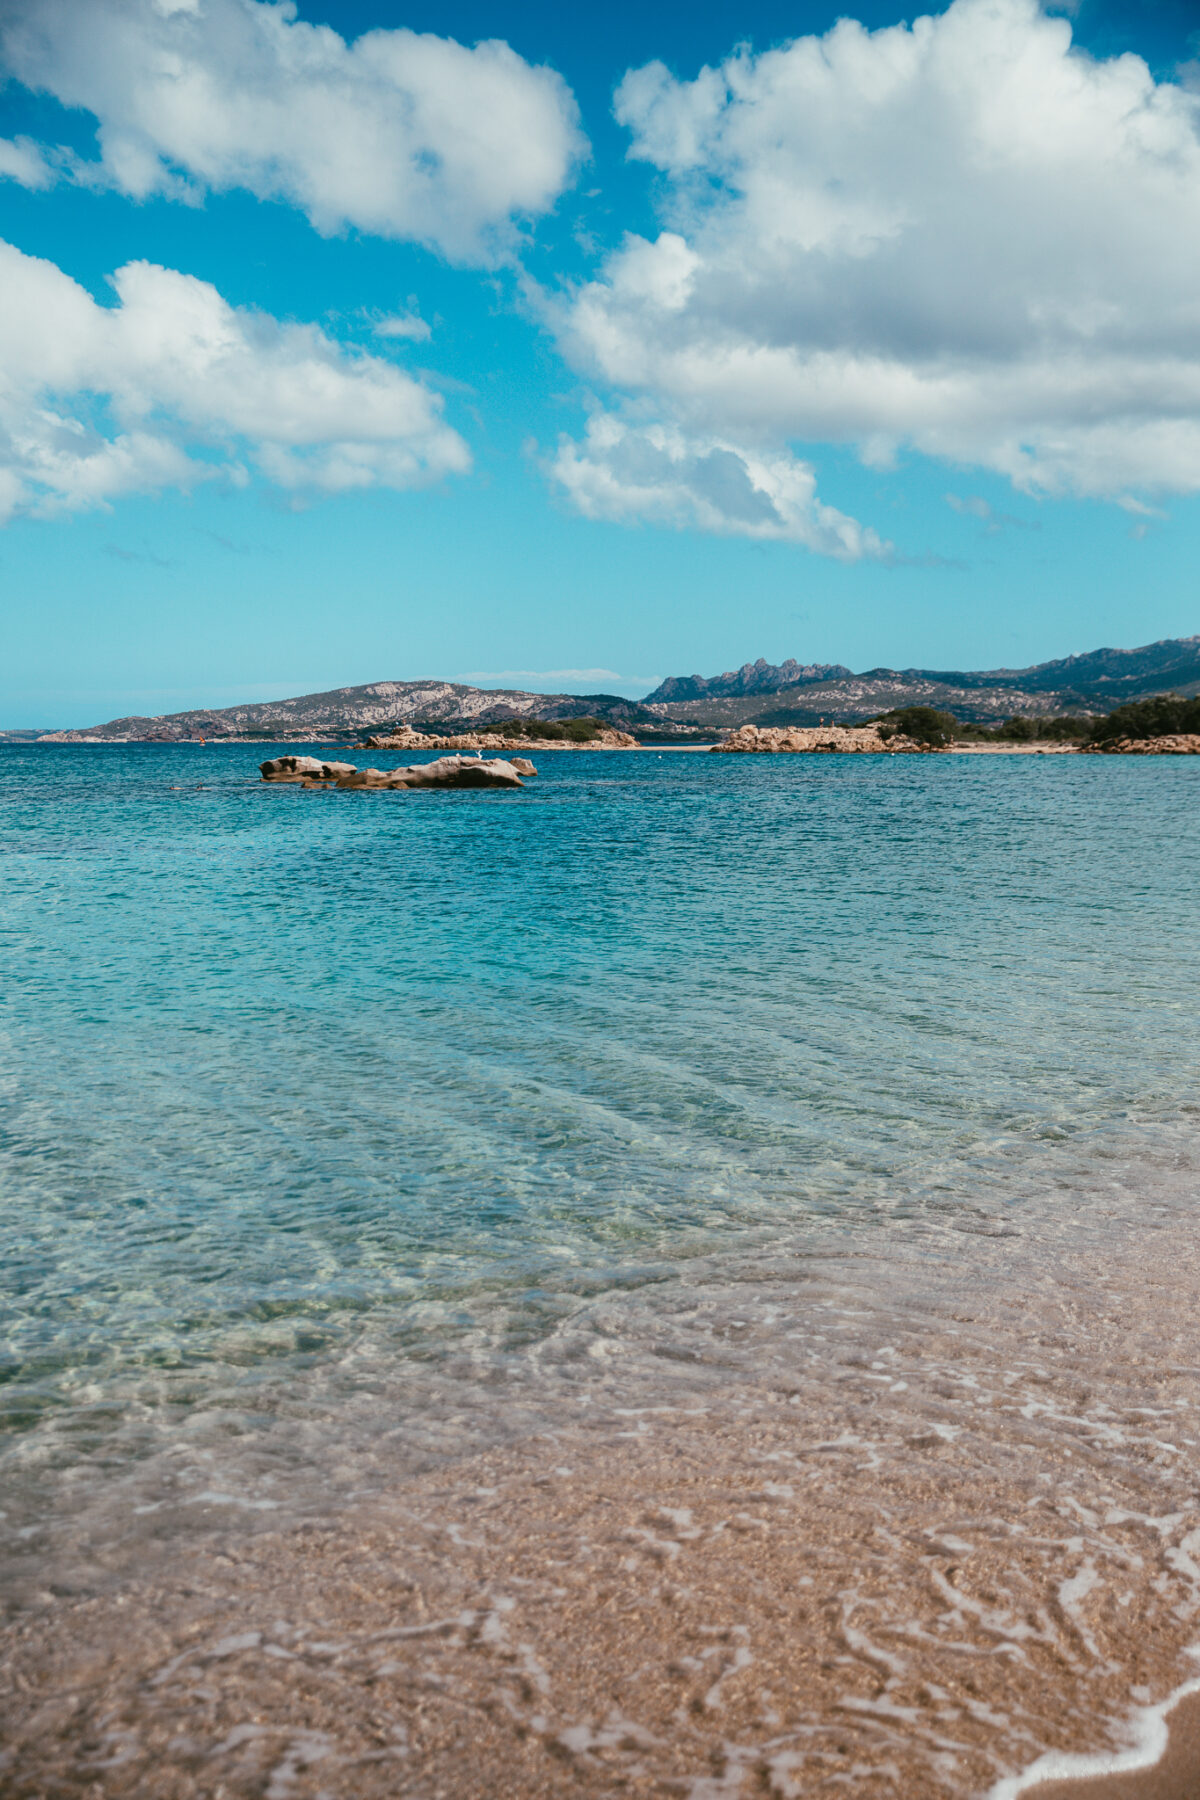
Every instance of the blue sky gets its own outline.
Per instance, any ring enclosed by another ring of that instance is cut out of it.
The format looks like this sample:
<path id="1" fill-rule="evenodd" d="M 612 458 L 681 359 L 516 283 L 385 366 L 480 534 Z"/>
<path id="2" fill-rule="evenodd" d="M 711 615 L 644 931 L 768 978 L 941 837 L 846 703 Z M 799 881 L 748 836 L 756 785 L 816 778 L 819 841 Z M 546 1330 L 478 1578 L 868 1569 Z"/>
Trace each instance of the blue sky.
<path id="1" fill-rule="evenodd" d="M 1087 0 L 1068 17 L 1020 0 L 960 0 L 925 23 L 880 3 L 851 9 L 861 29 L 814 5 L 608 6 L 599 17 L 545 3 L 261 5 L 261 0 L 7 0 L 0 25 L 7 84 L 0 95 L 0 577 L 3 599 L 0 725 L 76 724 L 399 677 L 638 694 L 667 673 L 712 672 L 754 657 L 980 668 L 1193 632 L 1200 458 L 1200 52 L 1185 5 Z"/>

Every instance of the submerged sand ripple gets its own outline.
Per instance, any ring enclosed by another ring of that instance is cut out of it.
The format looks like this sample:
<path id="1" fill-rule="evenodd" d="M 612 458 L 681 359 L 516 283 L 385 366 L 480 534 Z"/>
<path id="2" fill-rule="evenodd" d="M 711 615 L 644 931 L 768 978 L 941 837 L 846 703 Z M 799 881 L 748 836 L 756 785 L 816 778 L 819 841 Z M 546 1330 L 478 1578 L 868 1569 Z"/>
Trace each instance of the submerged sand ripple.
<path id="1" fill-rule="evenodd" d="M 680 1391 L 665 1359 L 660 1395 L 437 1471 L 397 1477 L 388 1494 L 301 1528 L 212 1539 L 135 1568 L 116 1566 L 90 1593 L 44 1593 L 4 1633 L 7 1739 L 0 1785 L 11 1796 L 264 1796 L 274 1800 L 594 1795 L 717 1796 L 977 1795 L 1048 1748 L 1085 1749 L 1120 1740 L 1120 1719 L 1196 1670 L 1185 1651 L 1200 1635 L 1200 1402 L 1196 1249 L 1185 1216 L 1108 1233 L 1103 1245 L 1065 1250 L 1057 1267 L 1012 1244 L 971 1284 L 942 1262 L 881 1306 L 807 1289 L 780 1332 L 777 1303 L 727 1319 L 726 1331 L 746 1338 L 742 1377 L 718 1392 Z"/>

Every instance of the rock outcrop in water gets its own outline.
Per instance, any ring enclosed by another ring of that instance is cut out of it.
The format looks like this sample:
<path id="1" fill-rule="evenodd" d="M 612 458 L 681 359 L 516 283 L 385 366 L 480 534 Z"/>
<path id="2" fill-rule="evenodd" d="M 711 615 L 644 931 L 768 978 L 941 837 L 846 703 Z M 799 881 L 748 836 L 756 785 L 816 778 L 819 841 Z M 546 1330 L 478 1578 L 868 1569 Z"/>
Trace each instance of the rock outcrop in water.
<path id="1" fill-rule="evenodd" d="M 441 757 L 432 762 L 398 767 L 391 770 L 361 769 L 347 763 L 323 763 L 312 757 L 286 755 L 260 764 L 261 777 L 265 782 L 298 784 L 307 787 L 326 786 L 332 782 L 340 789 L 392 790 L 426 788 L 523 788 L 522 773 L 537 773 L 529 763 L 520 772 L 510 761 L 457 755 Z"/>
<path id="2" fill-rule="evenodd" d="M 873 725 L 860 728 L 847 728 L 834 726 L 769 728 L 748 724 L 731 733 L 712 749 L 719 753 L 874 753 L 890 754 L 943 753 L 934 746 L 918 742 L 897 732 L 888 735 Z"/>
<path id="3" fill-rule="evenodd" d="M 347 763 L 327 762 L 310 756 L 294 755 L 285 755 L 259 764 L 262 779 L 267 782 L 292 783 L 336 780 L 355 771 L 355 765 Z"/>

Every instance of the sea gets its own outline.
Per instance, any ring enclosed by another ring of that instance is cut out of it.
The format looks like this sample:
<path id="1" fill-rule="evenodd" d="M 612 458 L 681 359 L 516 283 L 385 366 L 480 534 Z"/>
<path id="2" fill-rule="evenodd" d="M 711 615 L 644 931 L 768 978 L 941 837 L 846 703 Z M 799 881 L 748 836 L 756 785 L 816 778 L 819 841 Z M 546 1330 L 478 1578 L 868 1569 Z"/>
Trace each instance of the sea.
<path id="1" fill-rule="evenodd" d="M 1162 756 L 772 755 L 545 750 L 523 791 L 318 792 L 260 782 L 258 761 L 301 745 L 32 745 L 0 748 L 0 1567 L 20 1693 L 0 1771 L 13 1794 L 528 1795 L 579 1793 L 983 1795 L 1051 1749 L 1092 1749 L 1189 1676 L 1200 1627 L 1200 1387 L 1195 1303 L 1200 1044 L 1197 998 L 1200 761 Z"/>

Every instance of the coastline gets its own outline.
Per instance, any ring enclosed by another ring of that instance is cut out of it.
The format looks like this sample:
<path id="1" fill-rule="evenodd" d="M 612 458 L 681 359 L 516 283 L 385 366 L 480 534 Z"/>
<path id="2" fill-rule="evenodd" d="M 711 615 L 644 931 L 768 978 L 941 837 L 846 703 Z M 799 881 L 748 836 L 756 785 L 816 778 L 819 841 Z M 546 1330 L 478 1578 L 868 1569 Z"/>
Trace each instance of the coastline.
<path id="1" fill-rule="evenodd" d="M 1077 746 L 1071 743 L 1037 743 L 985 744 L 961 742 L 955 742 L 949 748 L 950 754 L 980 756 L 1045 755 L 1069 755 L 1078 754 Z"/>
<path id="2" fill-rule="evenodd" d="M 506 752 L 514 750 L 533 756 L 546 752 L 637 753 L 646 755 L 701 754 L 725 751 L 725 744 L 712 742 L 655 744 L 598 742 L 578 743 L 536 739 L 492 739 L 472 737 L 414 740 L 381 747 L 435 753 L 446 748 L 492 749 Z M 164 740 L 150 739 L 78 739 L 67 743 L 41 739 L 51 748 L 98 748 L 140 745 L 162 749 L 184 749 L 235 747 L 269 750 L 282 745 L 327 750 L 356 750 L 364 747 L 318 735 L 271 739 L 229 738 Z M 989 744 L 956 741 L 936 752 L 924 747 L 925 754 L 977 757 L 1075 756 L 1096 753 L 1071 742 L 1033 742 Z M 854 750 L 841 747 L 788 747 L 767 749 L 767 754 L 855 754 Z M 1154 754 L 1143 747 L 1107 752 L 1114 756 Z M 907 746 L 881 752 L 886 755 L 913 754 Z M 38 742 L 10 746 L 20 750 L 37 749 Z M 812 733 L 825 739 L 829 734 L 822 730 Z M 1162 756 L 1174 756 L 1178 752 L 1163 751 Z"/>
<path id="3" fill-rule="evenodd" d="M 1200 1678 L 1192 1678 L 1157 1706 L 1138 1709 L 1130 1721 L 1136 1741 L 1131 1750 L 1075 1755 L 1050 1752 L 1020 1776 L 1001 1781 L 986 1800 L 1086 1800 L 1193 1800 L 1200 1791 Z"/>
<path id="4" fill-rule="evenodd" d="M 1190 780 L 1098 780 L 1084 761 L 1032 782 L 894 764 L 712 779 L 689 758 L 556 766 L 549 807 L 264 808 L 238 752 L 26 759 L 12 790 L 33 854 L 6 864 L 7 895 L 39 958 L 37 984 L 14 989 L 6 1128 L 6 1258 L 17 1275 L 5 1508 L 7 1796 L 160 1800 L 224 1791 L 229 1800 L 375 1800 L 615 1795 L 827 1800 L 859 1787 L 902 1800 L 976 1800 L 1044 1757 L 1123 1752 L 1139 1714 L 1177 1691 L 1200 1627 L 1194 1109 L 1197 1040 L 1185 1002 L 1196 871 Z M 1145 887 L 1107 894 L 1106 875 L 1141 833 Z M 92 1022 L 77 1020 L 80 954 L 97 980 Z M 532 903 L 529 869 L 554 866 L 554 893 Z M 196 784 L 184 802 L 161 792 L 179 768 Z M 1029 846 L 1043 857 L 1031 932 Z M 745 845 L 771 847 L 747 878 Z"/>

